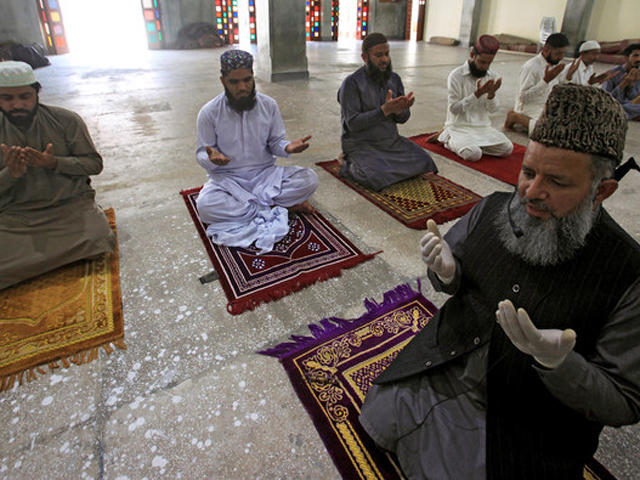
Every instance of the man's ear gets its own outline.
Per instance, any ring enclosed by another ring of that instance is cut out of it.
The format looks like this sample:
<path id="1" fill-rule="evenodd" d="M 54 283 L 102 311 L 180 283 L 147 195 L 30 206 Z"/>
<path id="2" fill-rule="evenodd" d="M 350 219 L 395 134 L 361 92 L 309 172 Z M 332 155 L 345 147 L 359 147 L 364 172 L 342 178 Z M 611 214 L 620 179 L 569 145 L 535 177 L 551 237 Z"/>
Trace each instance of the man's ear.
<path id="1" fill-rule="evenodd" d="M 617 190 L 618 186 L 618 181 L 611 178 L 602 180 L 596 189 L 594 200 L 594 207 L 600 204 L 609 197 Z"/>
<path id="2" fill-rule="evenodd" d="M 220 80 L 223 86 L 225 86 L 224 80 L 224 76 L 221 75 L 220 78 Z"/>
<path id="3" fill-rule="evenodd" d="M 365 62 L 365 65 L 368 61 L 368 54 L 363 52 L 361 55 L 362 60 Z"/>

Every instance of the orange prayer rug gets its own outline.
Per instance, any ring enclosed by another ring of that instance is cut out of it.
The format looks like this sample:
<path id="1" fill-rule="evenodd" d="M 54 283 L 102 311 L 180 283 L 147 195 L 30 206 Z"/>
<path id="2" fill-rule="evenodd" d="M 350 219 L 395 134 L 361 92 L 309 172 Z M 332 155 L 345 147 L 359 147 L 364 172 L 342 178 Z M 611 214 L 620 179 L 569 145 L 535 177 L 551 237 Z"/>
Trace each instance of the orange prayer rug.
<path id="1" fill-rule="evenodd" d="M 340 166 L 337 160 L 318 162 L 317 164 L 381 209 L 408 227 L 416 229 L 426 229 L 427 220 L 433 219 L 438 225 L 457 218 L 466 213 L 482 198 L 473 192 L 443 177 L 433 173 L 427 173 L 389 186 L 379 192 L 373 191 L 339 175 Z"/>
<path id="2" fill-rule="evenodd" d="M 366 313 L 358 319 L 327 318 L 308 326 L 311 334 L 291 336 L 290 340 L 258 353 L 279 358 L 288 375 L 294 390 L 313 421 L 315 427 L 342 478 L 361 479 L 396 480 L 404 478 L 401 470 L 393 456 L 378 448 L 360 424 L 358 419 L 364 399 L 375 378 L 389 365 L 420 330 L 426 326 L 438 309 L 418 291 L 406 284 L 385 293 L 381 304 L 372 299 L 365 300 Z M 597 460 L 593 459 L 585 467 L 584 480 L 616 480 Z"/>
<path id="3" fill-rule="evenodd" d="M 106 253 L 93 260 L 75 262 L 16 285 L 0 291 L 0 391 L 11 389 L 17 381 L 21 384 L 47 372 L 46 365 L 52 370 L 61 366 L 66 368 L 73 364 L 79 365 L 97 359 L 100 347 L 110 354 L 114 346 L 121 349 L 127 349 L 123 340 L 124 330 L 118 263 L 117 245 L 114 254 Z M 106 212 L 112 229 L 116 232 L 115 212 L 109 208 Z"/>

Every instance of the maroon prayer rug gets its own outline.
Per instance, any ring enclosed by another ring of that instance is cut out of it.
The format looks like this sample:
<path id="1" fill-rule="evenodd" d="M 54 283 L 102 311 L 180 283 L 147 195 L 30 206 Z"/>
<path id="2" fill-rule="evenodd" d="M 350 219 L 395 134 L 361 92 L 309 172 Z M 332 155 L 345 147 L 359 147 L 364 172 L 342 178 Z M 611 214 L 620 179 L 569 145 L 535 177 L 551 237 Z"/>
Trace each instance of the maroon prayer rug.
<path id="1" fill-rule="evenodd" d="M 416 229 L 426 229 L 427 220 L 433 219 L 438 225 L 457 218 L 468 212 L 481 198 L 477 194 L 434 173 L 426 173 L 408 180 L 396 183 L 378 192 L 366 188 L 350 180 L 339 176 L 339 165 L 337 160 L 316 163 L 320 166 L 375 205 L 407 226 Z"/>
<path id="2" fill-rule="evenodd" d="M 476 162 L 466 161 L 454 153 L 447 149 L 442 144 L 436 143 L 427 143 L 427 140 L 434 132 L 408 137 L 423 148 L 443 156 L 475 170 L 512 185 L 516 185 L 525 151 L 526 147 L 518 144 L 514 144 L 514 150 L 510 156 L 501 158 L 492 156 L 484 155 Z"/>
<path id="3" fill-rule="evenodd" d="M 377 479 L 394 480 L 404 478 L 394 458 L 377 447 L 359 423 L 358 419 L 365 396 L 374 380 L 397 356 L 402 349 L 430 320 L 438 309 L 419 292 L 414 291 L 409 285 L 401 285 L 384 294 L 381 305 L 371 299 L 365 300 L 366 313 L 359 318 L 348 320 L 331 317 L 309 325 L 311 336 L 290 336 L 291 340 L 259 353 L 280 359 L 301 402 L 306 409 L 342 478 L 353 479 Z M 598 461 L 593 460 L 585 467 L 584 478 L 590 480 L 616 480 Z"/>
<path id="4" fill-rule="evenodd" d="M 227 309 L 231 314 L 239 314 L 248 309 L 252 310 L 261 303 L 280 298 L 314 283 L 340 275 L 342 269 L 349 268 L 372 258 L 377 254 L 364 254 L 343 235 L 320 213 L 308 214 L 290 214 L 289 219 L 289 232 L 286 237 L 277 243 L 271 252 L 258 255 L 258 250 L 252 247 L 246 248 L 230 247 L 214 244 L 206 234 L 207 225 L 201 221 L 197 213 L 196 200 L 201 187 L 181 192 L 188 209 L 215 269 L 228 300 Z"/>

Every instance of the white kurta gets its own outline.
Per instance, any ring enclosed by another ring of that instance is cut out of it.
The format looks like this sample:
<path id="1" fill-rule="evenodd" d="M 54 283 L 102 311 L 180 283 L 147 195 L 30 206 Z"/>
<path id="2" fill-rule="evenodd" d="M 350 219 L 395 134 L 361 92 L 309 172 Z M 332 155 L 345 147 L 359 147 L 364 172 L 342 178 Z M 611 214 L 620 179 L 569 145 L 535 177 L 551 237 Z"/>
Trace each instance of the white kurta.
<path id="1" fill-rule="evenodd" d="M 474 93 L 477 88 L 478 80 L 483 84 L 491 79 L 497 80 L 498 76 L 490 70 L 483 78 L 479 79 L 471 74 L 467 60 L 465 63 L 451 72 L 448 78 L 448 100 L 447 119 L 443 130 L 438 139 L 450 150 L 468 160 L 478 160 L 482 154 L 483 147 L 495 146 L 499 148 L 491 149 L 487 153 L 500 156 L 509 155 L 513 149 L 513 143 L 501 132 L 492 127 L 489 114 L 497 111 L 499 107 L 498 97 L 489 100 L 486 94 L 477 99 Z"/>
<path id="2" fill-rule="evenodd" d="M 533 129 L 535 123 L 542 112 L 544 105 L 551 90 L 556 84 L 562 83 L 566 83 L 566 70 L 559 73 L 551 82 L 547 83 L 544 81 L 545 71 L 548 66 L 552 67 L 540 53 L 530 59 L 522 66 L 517 87 L 515 103 L 515 111 L 529 117 L 532 121 L 529 127 L 529 134 Z"/>
<path id="3" fill-rule="evenodd" d="M 197 123 L 197 161 L 207 172 L 209 178 L 200 193 L 197 202 L 198 213 L 202 221 L 209 224 L 207 233 L 215 243 L 233 246 L 248 247 L 254 243 L 261 253 L 270 251 L 275 243 L 288 233 L 288 211 L 284 208 L 303 203 L 314 193 L 318 183 L 317 176 L 312 169 L 293 166 L 275 166 L 276 156 L 289 157 L 285 149 L 289 143 L 285 137 L 285 127 L 275 100 L 257 92 L 255 108 L 240 113 L 229 106 L 224 92 L 204 106 L 199 113 Z M 205 146 L 210 146 L 231 159 L 227 165 L 219 166 L 210 162 Z"/>
<path id="4" fill-rule="evenodd" d="M 589 80 L 594 73 L 593 65 L 586 66 L 581 58 L 577 69 L 572 76 L 570 82 L 577 85 L 590 86 Z"/>

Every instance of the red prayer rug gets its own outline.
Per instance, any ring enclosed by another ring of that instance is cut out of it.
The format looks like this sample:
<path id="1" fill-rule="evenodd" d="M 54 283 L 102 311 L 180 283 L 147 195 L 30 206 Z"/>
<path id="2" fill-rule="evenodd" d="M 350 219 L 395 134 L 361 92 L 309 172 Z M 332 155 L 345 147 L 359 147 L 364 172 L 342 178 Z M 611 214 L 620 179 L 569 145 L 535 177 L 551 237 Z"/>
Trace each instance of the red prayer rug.
<path id="1" fill-rule="evenodd" d="M 427 143 L 427 140 L 434 132 L 408 137 L 423 148 L 455 161 L 461 164 L 509 184 L 516 185 L 525 151 L 526 147 L 518 144 L 514 144 L 514 149 L 511 155 L 507 157 L 498 157 L 483 155 L 477 162 L 472 162 L 465 160 L 438 143 Z"/>
<path id="2" fill-rule="evenodd" d="M 473 192 L 434 173 L 426 173 L 408 180 L 396 183 L 378 192 L 373 191 L 339 175 L 339 165 L 337 160 L 316 163 L 320 166 L 375 205 L 407 226 L 416 229 L 426 229 L 427 220 L 431 219 L 440 224 L 458 218 L 466 213 L 482 198 Z"/>
<path id="3" fill-rule="evenodd" d="M 378 448 L 361 426 L 358 419 L 364 399 L 373 381 L 397 356 L 402 349 L 430 320 L 438 309 L 419 292 L 414 291 L 409 285 L 401 285 L 384 294 L 381 305 L 371 299 L 365 300 L 366 313 L 360 318 L 348 320 L 331 317 L 309 326 L 311 336 L 291 336 L 291 340 L 259 353 L 280 359 L 301 402 L 306 409 L 342 478 L 393 480 L 404 478 L 398 465 L 392 456 Z M 590 480 L 616 480 L 613 476 L 594 459 L 585 467 L 584 478 Z"/>
<path id="4" fill-rule="evenodd" d="M 253 248 L 230 247 L 214 244 L 206 234 L 207 225 L 201 221 L 197 213 L 196 200 L 201 187 L 180 192 L 216 271 L 228 301 L 227 310 L 232 314 L 239 314 L 247 310 L 252 310 L 261 303 L 281 298 L 316 282 L 339 276 L 342 269 L 349 268 L 372 258 L 377 254 L 364 254 L 325 218 L 319 212 L 312 214 L 289 214 L 289 234 L 275 245 L 273 251 L 259 255 L 257 249 Z"/>

